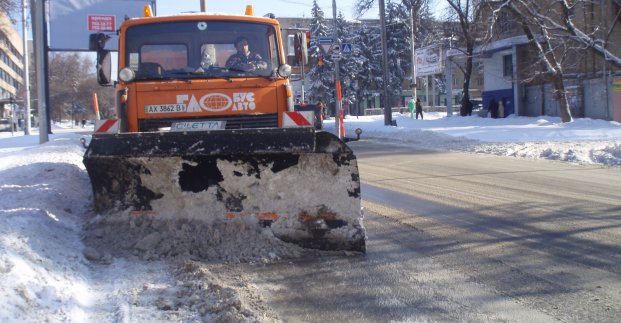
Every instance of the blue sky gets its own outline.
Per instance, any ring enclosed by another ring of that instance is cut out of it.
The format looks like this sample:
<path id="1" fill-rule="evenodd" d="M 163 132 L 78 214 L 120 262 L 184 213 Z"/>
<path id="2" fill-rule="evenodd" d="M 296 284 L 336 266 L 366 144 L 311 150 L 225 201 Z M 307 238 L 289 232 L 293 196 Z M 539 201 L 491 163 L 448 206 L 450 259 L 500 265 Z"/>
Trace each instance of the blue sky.
<path id="1" fill-rule="evenodd" d="M 262 16 L 267 13 L 272 13 L 277 17 L 310 17 L 313 1 L 311 0 L 278 0 L 228 1 L 224 0 L 214 1 L 207 1 L 207 11 L 212 12 L 243 14 L 247 4 L 253 4 L 255 15 Z M 191 11 L 200 11 L 200 0 L 157 0 L 157 15 L 163 15 L 174 14 Z M 354 11 L 356 0 L 336 0 L 337 14 L 340 10 L 347 19 L 354 19 L 356 14 Z M 332 0 L 317 0 L 319 6 L 324 12 L 326 18 L 332 18 Z M 366 18 L 378 18 L 378 7 L 376 2 L 375 7 L 362 17 Z"/>

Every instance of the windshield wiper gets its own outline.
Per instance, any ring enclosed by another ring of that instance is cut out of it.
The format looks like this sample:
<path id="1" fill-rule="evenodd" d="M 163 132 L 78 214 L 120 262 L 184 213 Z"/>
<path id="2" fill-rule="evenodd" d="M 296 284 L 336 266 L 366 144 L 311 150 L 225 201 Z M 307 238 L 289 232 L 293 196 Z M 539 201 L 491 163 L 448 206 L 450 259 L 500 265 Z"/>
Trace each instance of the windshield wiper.
<path id="1" fill-rule="evenodd" d="M 165 75 L 141 75 L 136 77 L 136 80 L 146 81 L 149 80 L 172 80 L 175 78 Z"/>
<path id="2" fill-rule="evenodd" d="M 221 78 L 226 80 L 232 82 L 230 76 L 223 74 L 223 71 L 228 71 L 228 69 L 216 67 L 209 67 L 206 71 L 201 68 L 195 70 L 189 71 L 172 71 L 165 73 L 167 74 L 179 76 L 184 76 L 194 78 L 206 78 L 204 77 L 213 78 Z M 209 73 L 214 71 L 217 73 Z"/>
<path id="3" fill-rule="evenodd" d="M 232 67 L 228 70 L 244 74 L 241 76 L 257 76 L 262 77 L 266 79 L 270 80 L 272 79 L 271 75 L 260 74 L 259 72 L 263 70 L 256 69 L 258 70 L 245 70 L 237 68 Z"/>

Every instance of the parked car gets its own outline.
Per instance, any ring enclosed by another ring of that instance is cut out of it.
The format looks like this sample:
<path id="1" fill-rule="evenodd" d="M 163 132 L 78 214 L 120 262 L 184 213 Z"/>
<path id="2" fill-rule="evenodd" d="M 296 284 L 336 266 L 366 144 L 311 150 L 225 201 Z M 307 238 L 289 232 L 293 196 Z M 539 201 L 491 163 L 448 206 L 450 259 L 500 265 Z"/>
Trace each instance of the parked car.
<path id="1" fill-rule="evenodd" d="M 0 119 L 0 131 L 11 131 L 11 124 L 9 119 Z"/>

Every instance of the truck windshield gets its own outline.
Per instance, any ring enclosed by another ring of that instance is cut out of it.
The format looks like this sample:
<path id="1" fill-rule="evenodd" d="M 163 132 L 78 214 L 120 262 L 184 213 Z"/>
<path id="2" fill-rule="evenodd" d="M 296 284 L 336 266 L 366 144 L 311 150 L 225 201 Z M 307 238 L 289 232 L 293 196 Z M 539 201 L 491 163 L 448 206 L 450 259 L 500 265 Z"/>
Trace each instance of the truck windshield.
<path id="1" fill-rule="evenodd" d="M 272 25 L 237 21 L 206 21 L 198 20 L 148 24 L 133 26 L 127 29 L 125 37 L 125 66 L 135 71 L 137 80 L 207 78 L 227 78 L 257 76 L 269 77 L 278 66 L 280 61 L 276 31 Z"/>

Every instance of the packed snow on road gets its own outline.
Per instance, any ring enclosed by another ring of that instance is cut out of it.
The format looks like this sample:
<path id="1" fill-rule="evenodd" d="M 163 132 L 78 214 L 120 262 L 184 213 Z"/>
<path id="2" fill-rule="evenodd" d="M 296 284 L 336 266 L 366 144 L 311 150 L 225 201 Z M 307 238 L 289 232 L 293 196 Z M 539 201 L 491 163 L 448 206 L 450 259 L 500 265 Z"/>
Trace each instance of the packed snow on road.
<path id="1" fill-rule="evenodd" d="M 261 291 L 238 273 L 235 264 L 241 262 L 267 263 L 272 261 L 303 256 L 311 252 L 282 242 L 267 233 L 248 229 L 242 224 L 200 233 L 211 237 L 211 241 L 201 252 L 185 249 L 183 241 L 194 239 L 197 231 L 179 227 L 173 243 L 162 244 L 166 239 L 156 232 L 150 232 L 131 245 L 126 244 L 126 231 L 97 226 L 98 216 L 92 209 L 91 186 L 81 158 L 85 150 L 78 141 L 82 137 L 89 138 L 91 129 L 73 128 L 69 124 L 55 124 L 49 142 L 40 145 L 38 132 L 25 137 L 22 133 L 0 132 L 0 274 L 0 321 L 235 321 L 278 321 L 278 317 L 261 297 Z M 447 117 L 439 113 L 426 113 L 424 120 L 411 119 L 409 115 L 394 114 L 397 127 L 384 126 L 383 116 L 347 117 L 345 121 L 346 135 L 353 138 L 355 128 L 362 128 L 362 139 L 387 141 L 430 149 L 480 153 L 616 167 L 621 164 L 621 125 L 616 122 L 578 118 L 574 123 L 562 123 L 555 117 L 510 117 L 503 119 L 472 117 Z M 325 130 L 333 132 L 335 120 L 324 120 Z"/>

